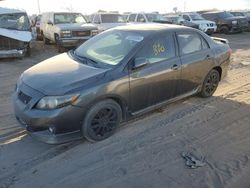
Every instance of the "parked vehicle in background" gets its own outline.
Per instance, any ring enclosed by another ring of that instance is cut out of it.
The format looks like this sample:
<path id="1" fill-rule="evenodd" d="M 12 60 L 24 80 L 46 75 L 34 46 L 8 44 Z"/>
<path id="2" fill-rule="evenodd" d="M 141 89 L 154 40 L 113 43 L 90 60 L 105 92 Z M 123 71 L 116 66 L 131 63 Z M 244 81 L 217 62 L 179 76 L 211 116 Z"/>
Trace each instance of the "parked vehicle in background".
<path id="1" fill-rule="evenodd" d="M 127 21 L 133 23 L 164 23 L 171 24 L 172 22 L 160 14 L 158 13 L 133 13 L 129 15 Z"/>
<path id="2" fill-rule="evenodd" d="M 121 14 L 113 12 L 99 12 L 92 15 L 91 16 L 92 20 L 90 21 L 97 26 L 100 33 L 101 32 L 111 28 L 124 25 L 127 25 L 126 20 L 124 20 L 124 16 Z"/>
<path id="3" fill-rule="evenodd" d="M 85 18 L 82 14 L 78 13 L 70 12 L 50 12 L 46 13 L 43 13 L 41 19 L 41 26 L 40 24 L 41 31 L 41 35 L 45 44 L 49 44 L 51 42 L 56 43 L 58 48 L 59 53 L 60 52 L 64 51 L 65 46 L 66 47 L 76 47 L 97 34 L 98 34 L 98 30 L 97 27 L 92 24 L 88 24 Z"/>
<path id="4" fill-rule="evenodd" d="M 197 29 L 199 29 L 199 25 L 195 23 L 185 20 L 180 16 L 178 15 L 165 15 L 164 17 L 168 19 L 172 24 L 181 25 L 194 28 Z"/>
<path id="5" fill-rule="evenodd" d="M 215 11 L 213 12 L 207 12 L 202 14 L 203 17 L 209 20 L 216 22 L 218 28 L 217 30 L 222 33 L 228 34 L 230 33 L 241 32 L 247 28 L 248 27 L 248 23 L 245 17 L 237 17 L 233 15 L 229 12 L 223 11 Z"/>
<path id="6" fill-rule="evenodd" d="M 13 99 L 16 118 L 29 134 L 46 143 L 61 143 L 84 137 L 92 142 L 100 141 L 109 137 L 114 133 L 120 122 L 125 121 L 134 116 L 148 112 L 169 103 L 198 93 L 201 97 L 211 97 L 216 90 L 219 83 L 226 75 L 230 60 L 231 50 L 225 39 L 211 38 L 199 30 L 181 26 L 157 24 L 130 24 L 132 25 L 113 28 L 92 38 L 76 49 L 56 56 L 34 66 L 24 72 L 18 80 Z"/>
<path id="7" fill-rule="evenodd" d="M 208 34 L 212 34 L 217 31 L 217 26 L 215 22 L 214 21 L 210 21 L 203 18 L 200 14 L 191 12 L 192 13 L 184 13 L 180 15 L 183 19 L 189 22 L 194 23 L 198 25 L 200 30 Z"/>
<path id="8" fill-rule="evenodd" d="M 250 31 L 250 13 L 246 12 L 241 12 L 231 11 L 230 13 L 235 16 L 241 17 L 245 17 L 247 19 L 248 23 L 248 29 L 247 27 L 246 31 Z"/>
<path id="9" fill-rule="evenodd" d="M 35 17 L 34 22 L 34 28 L 35 26 L 37 40 L 42 40 L 41 29 L 40 28 L 41 20 L 41 16 L 43 15 L 39 15 Z"/>
<path id="10" fill-rule="evenodd" d="M 19 10 L 3 8 L 0 7 L 0 58 L 13 57 L 23 57 L 26 55 L 30 55 L 30 44 L 32 39 L 32 35 L 31 30 L 29 19 L 26 12 Z"/>

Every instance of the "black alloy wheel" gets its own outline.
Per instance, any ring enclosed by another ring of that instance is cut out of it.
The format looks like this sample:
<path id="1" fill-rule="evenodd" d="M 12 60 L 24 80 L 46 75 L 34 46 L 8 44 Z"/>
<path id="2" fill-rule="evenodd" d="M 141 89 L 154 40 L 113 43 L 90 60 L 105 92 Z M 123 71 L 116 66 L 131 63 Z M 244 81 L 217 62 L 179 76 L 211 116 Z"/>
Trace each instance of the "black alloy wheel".
<path id="1" fill-rule="evenodd" d="M 208 74 L 205 79 L 202 87 L 201 93 L 200 93 L 202 97 L 209 97 L 213 95 L 217 88 L 220 80 L 220 75 L 218 71 L 214 69 L 212 69 Z"/>
<path id="2" fill-rule="evenodd" d="M 111 136 L 115 131 L 121 120 L 122 116 L 122 111 L 120 106 L 114 101 L 110 99 L 108 100 L 102 101 L 93 106 L 87 114 L 83 125 L 83 134 L 86 139 L 92 142 L 99 141 L 103 140 Z"/>

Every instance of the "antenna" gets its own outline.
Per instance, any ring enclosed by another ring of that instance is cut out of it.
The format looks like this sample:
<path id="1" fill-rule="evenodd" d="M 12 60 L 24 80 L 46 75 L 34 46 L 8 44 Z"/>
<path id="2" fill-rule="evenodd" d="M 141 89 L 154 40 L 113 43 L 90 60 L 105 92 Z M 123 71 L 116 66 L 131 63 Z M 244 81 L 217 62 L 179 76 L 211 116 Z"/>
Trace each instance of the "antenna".
<path id="1" fill-rule="evenodd" d="M 40 4 L 40 0 L 37 0 L 38 7 L 39 15 L 41 13 Z"/>

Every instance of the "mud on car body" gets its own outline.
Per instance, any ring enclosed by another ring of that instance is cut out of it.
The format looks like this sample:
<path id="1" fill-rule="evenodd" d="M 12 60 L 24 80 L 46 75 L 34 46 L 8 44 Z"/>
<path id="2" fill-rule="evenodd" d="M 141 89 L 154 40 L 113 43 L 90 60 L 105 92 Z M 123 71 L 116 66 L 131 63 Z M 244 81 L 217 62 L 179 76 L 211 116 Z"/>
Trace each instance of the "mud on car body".
<path id="1" fill-rule="evenodd" d="M 113 134 L 120 122 L 125 121 L 131 117 L 157 108 L 163 105 L 194 94 L 198 94 L 203 97 L 211 97 L 216 89 L 220 80 L 227 74 L 227 70 L 230 59 L 231 50 L 226 40 L 210 37 L 198 30 L 182 26 L 159 24 L 137 24 L 135 25 L 118 27 L 104 32 L 90 39 L 75 50 L 56 56 L 38 64 L 25 71 L 18 80 L 16 90 L 13 97 L 16 118 L 27 130 L 33 136 L 47 143 L 61 143 L 84 137 L 90 141 L 99 141 L 107 138 Z"/>

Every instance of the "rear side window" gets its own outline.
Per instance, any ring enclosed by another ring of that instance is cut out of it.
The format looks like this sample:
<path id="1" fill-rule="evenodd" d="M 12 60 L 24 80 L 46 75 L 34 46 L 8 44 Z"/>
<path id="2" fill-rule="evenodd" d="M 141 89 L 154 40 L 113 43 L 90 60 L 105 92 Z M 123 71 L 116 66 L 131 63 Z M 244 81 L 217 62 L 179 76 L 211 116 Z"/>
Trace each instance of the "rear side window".
<path id="1" fill-rule="evenodd" d="M 180 33 L 182 34 L 177 34 L 178 41 L 181 54 L 184 55 L 184 54 L 188 54 L 200 51 L 203 49 L 203 45 L 201 39 L 201 38 L 198 34 L 194 33 Z"/>
<path id="2" fill-rule="evenodd" d="M 136 57 L 141 57 L 145 58 L 151 63 L 155 63 L 170 59 L 176 56 L 175 51 L 175 43 L 172 35 L 167 35 L 165 36 L 160 36 L 149 41 L 141 50 L 137 55 Z"/>

